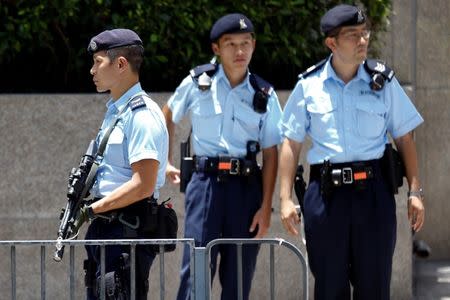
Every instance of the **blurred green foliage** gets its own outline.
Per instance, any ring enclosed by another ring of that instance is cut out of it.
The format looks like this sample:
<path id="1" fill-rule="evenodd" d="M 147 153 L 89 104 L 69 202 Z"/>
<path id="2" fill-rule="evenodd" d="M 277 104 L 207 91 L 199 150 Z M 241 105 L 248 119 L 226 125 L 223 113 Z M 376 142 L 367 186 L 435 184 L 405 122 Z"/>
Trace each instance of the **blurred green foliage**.
<path id="1" fill-rule="evenodd" d="M 0 92 L 95 92 L 89 73 L 92 58 L 85 52 L 90 38 L 105 29 L 120 28 L 129 28 L 136 31 L 144 42 L 146 56 L 141 75 L 142 84 L 147 91 L 172 91 L 193 66 L 209 61 L 212 55 L 209 39 L 209 31 L 215 20 L 226 13 L 242 12 L 252 20 L 256 29 L 257 47 L 252 60 L 251 69 L 273 83 L 277 89 L 291 89 L 295 84 L 297 74 L 327 55 L 319 28 L 320 17 L 329 8 L 339 3 L 356 3 L 352 1 L 314 0 L 247 0 L 229 0 L 225 1 L 199 0 L 185 1 L 171 0 L 134 1 L 128 0 L 0 0 L 0 64 L 5 80 L 0 81 Z M 372 40 L 376 52 L 377 34 L 382 34 L 390 11 L 391 0 L 359 0 L 356 4 L 364 7 L 370 17 L 375 34 Z"/>

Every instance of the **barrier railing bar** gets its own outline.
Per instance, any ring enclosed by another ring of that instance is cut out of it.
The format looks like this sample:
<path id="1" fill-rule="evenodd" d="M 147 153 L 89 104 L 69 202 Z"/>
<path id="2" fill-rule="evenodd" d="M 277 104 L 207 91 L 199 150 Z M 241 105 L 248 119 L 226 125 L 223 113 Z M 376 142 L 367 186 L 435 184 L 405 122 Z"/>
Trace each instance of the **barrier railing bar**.
<path id="1" fill-rule="evenodd" d="M 41 258 L 40 267 L 41 288 L 41 300 L 45 300 L 46 296 L 46 277 L 45 258 L 46 255 L 45 246 L 41 246 L 40 249 Z"/>
<path id="2" fill-rule="evenodd" d="M 272 244 L 271 243 L 269 248 L 270 250 L 269 254 L 270 258 L 269 262 L 270 290 L 270 299 L 273 300 L 275 299 L 275 268 L 274 249 L 274 245 Z"/>
<path id="3" fill-rule="evenodd" d="M 238 300 L 243 300 L 243 296 L 242 269 L 242 245 L 243 244 L 239 243 L 236 245 L 237 259 L 237 278 L 238 296 Z"/>
<path id="4" fill-rule="evenodd" d="M 136 264 L 136 243 L 135 245 L 134 243 L 130 245 L 130 273 L 131 271 L 130 278 L 130 298 L 134 300 L 135 298 L 136 300 Z"/>
<path id="5" fill-rule="evenodd" d="M 76 284 L 75 277 L 75 246 L 88 245 L 96 245 L 100 246 L 100 263 L 101 278 L 100 283 L 101 299 L 105 299 L 105 292 L 106 288 L 105 281 L 105 246 L 112 245 L 126 245 L 130 246 L 130 259 L 135 261 L 136 256 L 136 245 L 158 245 L 160 253 L 160 288 L 161 286 L 160 296 L 161 300 L 165 298 L 165 278 L 164 245 L 177 244 L 177 243 L 189 246 L 192 256 L 194 252 L 195 243 L 194 239 L 182 238 L 184 239 L 131 239 L 109 240 L 64 240 L 60 242 L 66 246 L 70 246 L 69 265 L 69 291 L 70 295 L 69 299 L 74 300 Z M 46 246 L 56 246 L 56 240 L 0 240 L 0 246 L 10 246 L 11 274 L 11 299 L 15 300 L 17 296 L 16 246 L 28 246 L 39 245 L 41 254 L 40 263 L 41 299 L 46 299 Z M 132 299 L 136 298 L 135 275 L 135 270 L 136 266 L 134 262 L 130 261 L 130 269 L 134 268 L 134 271 L 130 270 L 131 274 L 130 278 Z M 193 279 L 195 273 L 191 273 Z"/>
<path id="6" fill-rule="evenodd" d="M 296 254 L 300 261 L 302 265 L 304 277 L 303 284 L 303 299 L 308 299 L 308 269 L 307 260 L 298 248 L 289 242 L 279 238 L 273 239 L 236 239 L 226 238 L 224 239 L 216 239 L 209 242 L 205 247 L 207 256 L 208 258 L 212 247 L 219 244 L 234 244 L 238 243 L 251 244 L 277 244 L 280 246 L 284 246 L 288 248 Z M 210 278 L 210 268 L 204 270 L 207 274 L 209 280 Z M 209 296 L 210 290 L 210 284 L 208 289 L 207 287 L 207 293 Z M 302 282 L 301 278 L 298 279 Z"/>
<path id="7" fill-rule="evenodd" d="M 193 299 L 198 300 L 210 299 L 210 287 L 209 264 L 210 266 L 209 256 L 206 251 L 205 247 L 195 247 L 195 249 L 192 249 L 194 256 L 194 260 L 195 266 L 193 271 L 191 271 L 191 278 L 195 278 L 195 281 L 192 281 Z M 194 273 L 196 275 L 193 277 Z"/>
<path id="8" fill-rule="evenodd" d="M 309 278 L 308 267 L 307 259 L 305 257 L 298 248 L 289 242 L 283 240 L 283 245 L 284 245 L 296 254 L 299 258 L 303 268 L 305 272 L 304 271 L 303 289 L 304 299 L 309 299 L 308 282 Z"/>
<path id="9" fill-rule="evenodd" d="M 101 300 L 105 300 L 105 245 L 100 245 L 100 271 L 101 269 L 100 295 Z"/>
<path id="10" fill-rule="evenodd" d="M 164 254 L 164 245 L 160 244 L 159 247 L 159 252 L 160 270 L 160 299 L 163 300 L 164 300 L 165 296 L 165 273 Z"/>
<path id="11" fill-rule="evenodd" d="M 185 243 L 189 244 L 194 248 L 194 240 L 189 238 L 184 238 L 182 239 L 123 239 L 93 240 L 62 240 L 61 243 L 66 246 L 71 245 L 129 245 L 132 243 L 140 245 L 151 245 L 170 244 Z M 6 245 L 13 246 L 22 245 L 26 246 L 37 245 L 50 245 L 54 246 L 56 244 L 56 240 L 0 240 L 0 246 L 4 246 Z"/>
<path id="12" fill-rule="evenodd" d="M 12 300 L 16 300 L 16 254 L 15 249 L 16 249 L 14 245 L 12 245 L 10 250 L 11 252 L 10 254 L 11 256 L 11 298 Z"/>
<path id="13" fill-rule="evenodd" d="M 71 300 L 75 300 L 75 250 L 73 245 L 70 246 L 69 257 L 69 288 L 70 298 Z"/>
<path id="14" fill-rule="evenodd" d="M 270 298 L 275 300 L 275 245 L 284 246 L 296 254 L 300 261 L 302 266 L 303 280 L 303 291 L 304 299 L 308 299 L 308 267 L 306 258 L 296 246 L 282 239 L 217 239 L 212 241 L 205 247 L 195 247 L 195 241 L 192 239 L 163 239 L 159 240 L 149 239 L 132 239 L 126 240 L 123 239 L 119 240 L 68 240 L 62 241 L 63 245 L 70 245 L 70 299 L 75 299 L 75 245 L 100 245 L 100 271 L 101 275 L 100 286 L 100 295 L 101 299 L 105 299 L 105 292 L 106 288 L 105 277 L 105 246 L 110 245 L 130 245 L 131 293 L 132 300 L 136 297 L 135 275 L 136 265 L 136 245 L 153 245 L 158 244 L 160 253 L 160 298 L 164 300 L 165 294 L 165 268 L 164 245 L 168 244 L 185 243 L 184 247 L 190 246 L 191 262 L 191 272 L 190 277 L 192 285 L 191 298 L 196 300 L 201 299 L 209 299 L 211 291 L 210 256 L 211 248 L 218 244 L 235 244 L 237 253 L 237 261 L 238 295 L 239 299 L 243 299 L 243 283 L 242 248 L 244 244 L 270 244 L 269 276 L 270 284 Z M 0 241 L 0 246 L 6 245 L 10 245 L 11 267 L 11 299 L 15 300 L 17 296 L 17 276 L 16 245 L 40 245 L 41 251 L 41 299 L 46 299 L 46 270 L 45 261 L 46 251 L 45 247 L 49 245 L 54 246 L 57 242 L 54 240 L 23 240 L 19 241 Z"/>

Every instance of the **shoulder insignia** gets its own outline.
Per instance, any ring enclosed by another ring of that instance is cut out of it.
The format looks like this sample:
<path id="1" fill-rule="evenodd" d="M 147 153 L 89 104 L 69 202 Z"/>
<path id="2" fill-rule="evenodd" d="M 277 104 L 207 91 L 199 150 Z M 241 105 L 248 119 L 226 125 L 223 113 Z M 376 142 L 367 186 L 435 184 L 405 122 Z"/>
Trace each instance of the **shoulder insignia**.
<path id="1" fill-rule="evenodd" d="M 217 69 L 217 64 L 213 63 L 210 63 L 206 64 L 200 65 L 190 70 L 190 74 L 193 80 L 202 91 L 209 89 L 211 85 L 211 78 L 216 72 L 218 68 Z"/>
<path id="2" fill-rule="evenodd" d="M 131 110 L 133 110 L 146 106 L 145 100 L 144 99 L 142 95 L 139 95 L 130 100 L 130 103 L 129 103 Z"/>
<path id="3" fill-rule="evenodd" d="M 196 78 L 198 78 L 201 74 L 205 73 L 210 77 L 214 75 L 217 70 L 217 65 L 212 63 L 208 63 L 206 64 L 205 64 L 197 66 L 190 70 L 190 73 L 191 77 Z"/>
<path id="4" fill-rule="evenodd" d="M 383 75 L 387 80 L 391 81 L 395 74 L 393 70 L 389 67 L 383 61 L 374 59 L 368 59 L 364 62 L 364 66 L 366 70 L 369 74 L 375 73 L 379 73 Z"/>
<path id="5" fill-rule="evenodd" d="M 258 75 L 251 73 L 249 76 L 249 80 L 255 92 L 253 99 L 253 103 L 252 103 L 254 111 L 260 113 L 265 113 L 267 110 L 267 105 L 270 95 L 273 90 L 273 86 Z"/>
<path id="6" fill-rule="evenodd" d="M 364 63 L 364 67 L 366 71 L 367 71 L 371 78 L 370 86 L 372 90 L 378 91 L 382 89 L 386 80 L 391 81 L 394 76 L 395 72 L 382 61 L 374 59 L 367 59 Z"/>
<path id="7" fill-rule="evenodd" d="M 304 79 L 310 75 L 317 71 L 326 63 L 327 59 L 324 59 L 314 65 L 308 68 L 302 73 L 298 75 L 298 78 L 299 80 Z"/>

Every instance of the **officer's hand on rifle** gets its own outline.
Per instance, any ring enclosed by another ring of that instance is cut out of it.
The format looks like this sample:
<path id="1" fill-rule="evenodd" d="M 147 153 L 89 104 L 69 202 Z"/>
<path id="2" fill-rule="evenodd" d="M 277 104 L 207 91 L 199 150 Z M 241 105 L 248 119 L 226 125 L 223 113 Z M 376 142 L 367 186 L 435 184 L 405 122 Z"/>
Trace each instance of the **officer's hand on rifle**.
<path id="1" fill-rule="evenodd" d="M 84 223 L 92 220 L 95 219 L 95 215 L 93 211 L 91 206 L 87 205 L 83 205 L 80 209 L 75 218 L 73 229 L 73 232 L 76 233 L 78 232 L 80 228 Z"/>
<path id="2" fill-rule="evenodd" d="M 166 175 L 170 181 L 174 184 L 179 184 L 180 182 L 180 170 L 173 166 L 172 164 L 168 163 L 166 169 Z"/>

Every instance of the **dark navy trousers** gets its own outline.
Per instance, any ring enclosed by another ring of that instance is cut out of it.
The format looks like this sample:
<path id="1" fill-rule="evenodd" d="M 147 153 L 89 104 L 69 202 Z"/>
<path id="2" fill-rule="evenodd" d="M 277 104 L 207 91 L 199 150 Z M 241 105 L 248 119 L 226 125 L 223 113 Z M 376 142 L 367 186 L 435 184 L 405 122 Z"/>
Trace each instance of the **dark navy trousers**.
<path id="1" fill-rule="evenodd" d="M 372 299 L 381 300 L 390 298 L 390 287 L 392 260 L 396 239 L 396 209 L 395 198 L 388 190 L 387 184 L 379 175 L 375 178 L 368 180 L 364 188 L 353 185 L 345 185 L 335 188 L 332 197 L 324 200 L 320 194 L 320 182 L 316 180 L 311 180 L 305 195 L 304 219 L 307 251 L 310 267 L 315 279 L 315 299 L 346 299 L 350 299 L 350 283 L 353 288 L 353 299 L 368 300 Z"/>
<path id="2" fill-rule="evenodd" d="M 149 246 L 137 245 L 136 248 L 136 278 L 136 299 L 142 300 L 147 299 L 148 287 L 149 287 L 148 278 L 151 265 L 155 257 L 155 253 L 151 250 Z M 97 217 L 90 225 L 86 234 L 86 240 L 93 239 L 117 239 L 140 238 L 144 238 L 143 236 L 131 237 L 124 234 L 124 225 L 119 222 L 108 223 Z M 130 254 L 130 245 L 113 245 L 105 247 L 105 274 L 109 272 L 116 271 L 120 268 L 120 258 L 123 252 L 124 253 Z M 87 245 L 85 246 L 87 253 L 88 259 L 95 262 L 96 267 L 95 274 L 97 278 L 100 276 L 100 246 L 94 245 Z M 100 299 L 94 290 L 87 290 L 87 300 L 93 300 Z"/>
<path id="3" fill-rule="evenodd" d="M 184 234 L 186 238 L 194 238 L 196 246 L 205 246 L 209 241 L 219 238 L 250 238 L 256 235 L 257 229 L 253 232 L 248 232 L 254 215 L 260 207 L 262 199 L 261 175 L 251 177 L 237 176 L 227 176 L 224 181 L 217 182 L 217 175 L 198 172 L 194 172 L 192 178 L 187 187 L 185 195 L 185 230 Z M 211 251 L 211 274 L 213 279 L 216 269 L 217 258 L 220 254 L 219 279 L 222 287 L 221 300 L 237 299 L 237 264 L 236 245 L 217 245 Z M 243 293 L 244 299 L 248 299 L 257 259 L 259 245 L 244 245 L 242 251 L 243 273 Z M 183 255 L 180 284 L 177 300 L 190 299 L 192 284 L 190 280 L 190 248 L 185 246 Z"/>

